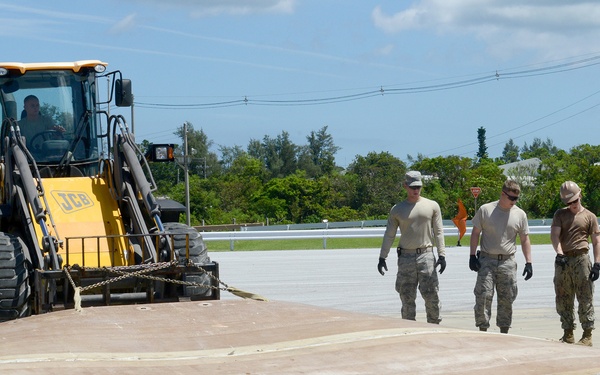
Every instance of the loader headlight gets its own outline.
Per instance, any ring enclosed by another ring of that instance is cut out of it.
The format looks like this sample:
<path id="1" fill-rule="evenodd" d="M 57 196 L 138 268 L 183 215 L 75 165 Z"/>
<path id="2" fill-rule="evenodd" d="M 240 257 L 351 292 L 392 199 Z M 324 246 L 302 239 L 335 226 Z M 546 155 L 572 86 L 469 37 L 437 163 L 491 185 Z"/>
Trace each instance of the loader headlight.
<path id="1" fill-rule="evenodd" d="M 169 162 L 174 161 L 174 154 L 173 152 L 174 148 L 174 144 L 160 144 L 158 145 L 151 145 L 147 153 L 146 154 L 146 158 L 151 161 L 158 162 Z"/>
<path id="2" fill-rule="evenodd" d="M 102 73 L 106 70 L 106 66 L 105 66 L 101 64 L 98 64 L 94 66 L 94 69 L 96 73 Z"/>
<path id="3" fill-rule="evenodd" d="M 160 147 L 157 147 L 155 150 L 155 159 L 158 160 L 164 160 L 168 159 L 168 147 L 164 146 Z"/>
<path id="4" fill-rule="evenodd" d="M 4 76 L 8 74 L 9 73 L 8 69 L 4 68 L 0 68 L 0 76 Z"/>

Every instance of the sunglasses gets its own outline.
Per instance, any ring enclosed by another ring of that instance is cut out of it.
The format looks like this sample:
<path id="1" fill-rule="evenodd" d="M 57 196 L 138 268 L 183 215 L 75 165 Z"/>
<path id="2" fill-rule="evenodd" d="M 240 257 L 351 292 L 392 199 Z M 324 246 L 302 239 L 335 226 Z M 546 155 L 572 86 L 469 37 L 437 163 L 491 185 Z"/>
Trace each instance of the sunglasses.
<path id="1" fill-rule="evenodd" d="M 579 201 L 579 199 L 577 199 L 573 201 L 568 203 L 568 205 L 573 205 L 578 203 Z"/>
<path id="2" fill-rule="evenodd" d="M 509 200 L 514 202 L 518 200 L 519 198 L 519 196 L 514 196 L 510 195 L 504 191 L 503 192 L 507 197 Z"/>
<path id="3" fill-rule="evenodd" d="M 418 190 L 422 188 L 421 186 L 409 186 L 410 189 L 414 190 Z"/>

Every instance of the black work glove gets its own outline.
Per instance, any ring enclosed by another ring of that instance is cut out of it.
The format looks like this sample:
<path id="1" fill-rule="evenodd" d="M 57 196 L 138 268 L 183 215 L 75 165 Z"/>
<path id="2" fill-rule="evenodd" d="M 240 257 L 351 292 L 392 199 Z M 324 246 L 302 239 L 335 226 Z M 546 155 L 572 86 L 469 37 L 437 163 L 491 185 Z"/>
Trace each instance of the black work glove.
<path id="1" fill-rule="evenodd" d="M 478 272 L 481 266 L 478 257 L 475 255 L 470 255 L 469 264 L 470 271 L 471 270 L 477 272 Z"/>
<path id="2" fill-rule="evenodd" d="M 384 275 L 383 269 L 385 269 L 385 271 L 388 271 L 387 265 L 385 259 L 380 257 L 379 260 L 378 267 L 377 265 L 378 270 L 381 275 Z"/>
<path id="3" fill-rule="evenodd" d="M 600 274 L 600 263 L 594 263 L 594 264 L 591 270 L 589 277 L 591 281 L 595 281 L 599 278 Z"/>
<path id="4" fill-rule="evenodd" d="M 555 260 L 555 265 L 558 266 L 559 266 L 564 270 L 567 263 L 567 257 L 563 254 L 557 254 Z"/>
<path id="5" fill-rule="evenodd" d="M 445 256 L 439 256 L 435 266 L 436 268 L 439 264 L 440 267 L 439 272 L 441 275 L 444 271 L 446 267 L 446 263 Z"/>
<path id="6" fill-rule="evenodd" d="M 526 263 L 525 266 L 524 270 L 522 274 L 524 277 L 525 275 L 525 280 L 529 280 L 533 275 L 532 263 Z"/>

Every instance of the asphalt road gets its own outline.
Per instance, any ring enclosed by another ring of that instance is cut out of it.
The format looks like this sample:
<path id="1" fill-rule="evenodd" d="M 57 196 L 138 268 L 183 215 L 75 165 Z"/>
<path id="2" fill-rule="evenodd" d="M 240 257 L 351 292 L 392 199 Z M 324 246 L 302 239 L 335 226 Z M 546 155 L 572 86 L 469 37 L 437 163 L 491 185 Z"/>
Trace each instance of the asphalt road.
<path id="1" fill-rule="evenodd" d="M 230 286 L 261 295 L 270 300 L 287 301 L 385 316 L 400 317 L 400 300 L 394 288 L 396 269 L 395 255 L 388 257 L 388 271 L 383 277 L 376 271 L 379 249 L 267 251 L 241 252 L 209 252 L 211 259 L 220 263 L 221 280 Z M 562 335 L 559 318 L 554 309 L 553 268 L 555 253 L 550 245 L 533 245 L 532 251 L 534 276 L 526 282 L 521 275 L 525 261 L 519 247 L 517 255 L 519 282 L 519 293 L 514 305 L 513 323 L 511 333 L 541 338 L 556 339 Z M 440 277 L 440 297 L 442 304 L 442 325 L 459 328 L 476 330 L 473 314 L 474 299 L 473 290 L 477 275 L 468 268 L 469 251 L 468 246 L 446 248 L 447 269 Z M 419 296 L 417 300 L 417 321 L 425 321 L 423 301 Z M 494 327 L 496 305 L 494 300 L 491 330 L 498 330 Z M 222 299 L 240 298 L 223 291 Z M 600 297 L 596 294 L 596 307 Z"/>

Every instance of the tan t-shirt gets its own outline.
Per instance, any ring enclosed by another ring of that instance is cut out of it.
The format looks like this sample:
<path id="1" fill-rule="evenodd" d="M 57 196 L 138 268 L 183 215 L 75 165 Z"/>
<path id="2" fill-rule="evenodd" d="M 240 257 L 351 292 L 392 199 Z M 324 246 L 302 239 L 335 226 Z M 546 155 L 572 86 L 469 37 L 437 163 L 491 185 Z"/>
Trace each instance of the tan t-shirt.
<path id="1" fill-rule="evenodd" d="M 405 200 L 393 206 L 389 214 L 386 228 L 380 253 L 380 257 L 387 258 L 391 247 L 395 239 L 398 228 L 400 228 L 400 235 L 399 246 L 406 249 L 415 249 L 436 246 L 437 248 L 438 256 L 445 256 L 445 244 L 443 230 L 443 225 L 441 211 L 438 203 L 432 200 L 422 197 L 415 203 L 411 203 Z"/>
<path id="2" fill-rule="evenodd" d="M 480 245 L 481 251 L 491 254 L 510 255 L 516 253 L 516 235 L 523 236 L 529 233 L 527 216 L 525 212 L 516 205 L 509 209 L 504 209 L 499 206 L 499 200 L 482 205 L 476 213 L 472 221 L 473 225 L 481 230 Z"/>
<path id="3" fill-rule="evenodd" d="M 35 120 L 31 120 L 27 118 L 24 118 L 19 121 L 19 127 L 21 135 L 25 137 L 27 142 L 27 146 L 31 148 L 31 141 L 36 135 L 48 130 L 52 130 L 54 126 L 52 120 L 44 116 L 40 116 Z"/>
<path id="4" fill-rule="evenodd" d="M 556 211 L 553 218 L 552 225 L 561 228 L 559 239 L 564 252 L 568 253 L 569 251 L 590 249 L 588 240 L 589 236 L 595 233 L 600 233 L 598 222 L 596 215 L 587 209 L 574 214 L 567 208 L 561 208 Z"/>

